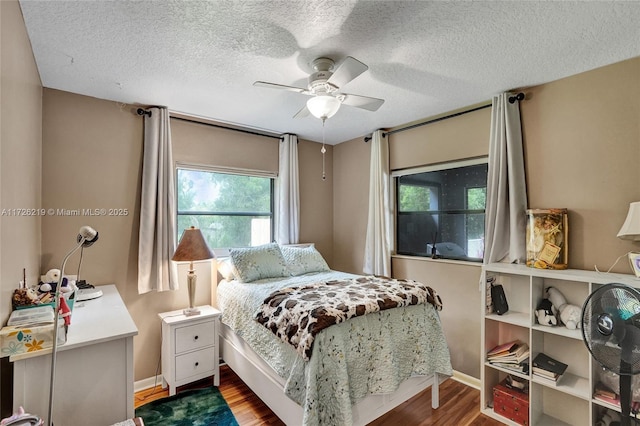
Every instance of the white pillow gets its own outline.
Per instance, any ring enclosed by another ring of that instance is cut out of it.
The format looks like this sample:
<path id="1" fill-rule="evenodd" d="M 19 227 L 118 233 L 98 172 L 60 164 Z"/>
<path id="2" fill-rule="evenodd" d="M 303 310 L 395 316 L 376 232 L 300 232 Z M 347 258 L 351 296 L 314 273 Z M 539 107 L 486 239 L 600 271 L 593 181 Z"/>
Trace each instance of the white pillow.
<path id="1" fill-rule="evenodd" d="M 313 272 L 318 272 L 329 271 L 330 269 L 321 254 L 315 249 L 314 244 L 307 247 L 285 246 L 280 247 L 283 256 L 292 275 L 295 276 Z"/>
<path id="2" fill-rule="evenodd" d="M 284 259 L 279 246 L 275 243 L 271 243 L 260 246 L 247 248 L 230 249 L 230 256 L 233 264 L 235 277 L 238 280 L 246 283 L 261 279 L 269 278 L 290 276 L 291 274 Z"/>
<path id="3" fill-rule="evenodd" d="M 231 259 L 232 258 L 228 257 L 218 261 L 218 271 L 225 280 L 230 281 L 235 279 L 236 275 L 234 271 L 234 267 Z"/>

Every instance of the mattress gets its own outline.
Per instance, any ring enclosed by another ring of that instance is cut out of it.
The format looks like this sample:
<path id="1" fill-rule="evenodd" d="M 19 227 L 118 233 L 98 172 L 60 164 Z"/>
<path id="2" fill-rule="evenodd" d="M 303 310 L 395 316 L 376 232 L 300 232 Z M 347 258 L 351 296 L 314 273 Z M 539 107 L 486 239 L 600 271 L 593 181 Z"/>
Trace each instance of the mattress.
<path id="1" fill-rule="evenodd" d="M 415 375 L 452 374 L 449 353 L 437 312 L 430 303 L 391 309 L 353 318 L 346 322 L 329 327 L 317 335 L 310 360 L 306 361 L 298 355 L 293 347 L 279 339 L 254 319 L 264 299 L 280 288 L 310 284 L 357 276 L 335 271 L 328 271 L 283 278 L 267 279 L 246 283 L 223 280 L 218 286 L 218 304 L 222 312 L 222 322 L 230 328 L 250 346 L 274 371 L 281 378 L 287 396 L 303 407 L 305 425 L 348 425 L 352 423 L 351 406 L 367 395 L 392 393 L 407 378 Z"/>

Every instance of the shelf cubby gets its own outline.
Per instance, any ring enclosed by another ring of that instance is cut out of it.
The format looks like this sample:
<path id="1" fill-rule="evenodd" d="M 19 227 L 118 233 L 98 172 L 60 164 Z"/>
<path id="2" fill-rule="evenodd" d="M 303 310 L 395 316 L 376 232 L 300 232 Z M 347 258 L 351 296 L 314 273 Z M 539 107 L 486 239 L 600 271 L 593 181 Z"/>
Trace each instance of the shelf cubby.
<path id="1" fill-rule="evenodd" d="M 483 279 L 494 277 L 494 283 L 503 285 L 509 308 L 503 315 L 486 312 L 484 304 L 482 308 L 481 335 L 482 349 L 485 353 L 498 344 L 517 339 L 528 343 L 530 350 L 530 362 L 542 352 L 568 365 L 566 372 L 556 384 L 547 382 L 530 374 L 515 372 L 490 364 L 483 355 L 481 370 L 481 412 L 508 425 L 518 424 L 493 412 L 493 388 L 510 373 L 529 381 L 529 417 L 531 425 L 594 425 L 610 405 L 593 399 L 593 392 L 602 368 L 592 357 L 584 342 L 581 330 L 568 328 L 560 323 L 556 326 L 538 325 L 535 313 L 536 308 L 545 295 L 546 288 L 552 286 L 561 292 L 569 304 L 581 307 L 592 291 L 605 284 L 614 282 L 639 287 L 640 281 L 631 275 L 602 273 L 593 271 L 575 270 L 551 270 L 530 268 L 523 265 L 496 263 L 483 266 Z M 488 290 L 484 287 L 482 297 L 484 302 Z"/>

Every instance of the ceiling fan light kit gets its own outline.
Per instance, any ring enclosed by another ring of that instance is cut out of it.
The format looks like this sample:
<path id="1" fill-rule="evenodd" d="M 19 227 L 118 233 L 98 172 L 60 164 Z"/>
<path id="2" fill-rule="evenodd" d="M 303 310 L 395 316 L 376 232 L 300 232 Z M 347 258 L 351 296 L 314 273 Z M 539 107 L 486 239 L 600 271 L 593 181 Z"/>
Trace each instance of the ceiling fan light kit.
<path id="1" fill-rule="evenodd" d="M 298 87 L 260 81 L 254 82 L 254 86 L 291 91 L 311 97 L 300 111 L 294 115 L 294 119 L 306 117 L 310 112 L 314 117 L 324 120 L 333 116 L 343 104 L 370 111 L 377 111 L 385 100 L 365 96 L 342 93 L 341 88 L 364 72 L 368 70 L 368 66 L 352 57 L 348 56 L 342 62 L 333 73 L 335 63 L 331 58 L 321 57 L 316 59 L 311 63 L 315 71 L 308 77 L 308 85 L 306 89 Z"/>
<path id="2" fill-rule="evenodd" d="M 309 99 L 306 104 L 307 108 L 311 114 L 317 118 L 324 120 L 330 118 L 336 114 L 340 107 L 341 103 L 339 99 L 330 95 L 319 95 L 321 96 L 316 96 Z"/>
<path id="3" fill-rule="evenodd" d="M 365 96 L 348 94 L 340 92 L 340 88 L 368 70 L 368 66 L 353 57 L 347 56 L 333 73 L 332 71 L 335 65 L 334 60 L 326 57 L 316 58 L 312 63 L 315 72 L 309 75 L 307 89 L 262 81 L 255 81 L 253 86 L 285 90 L 311 96 L 304 107 L 295 114 L 293 118 L 304 118 L 310 114 L 322 121 L 322 181 L 326 180 L 325 165 L 325 121 L 335 115 L 343 103 L 350 106 L 370 111 L 377 111 L 385 100 Z"/>

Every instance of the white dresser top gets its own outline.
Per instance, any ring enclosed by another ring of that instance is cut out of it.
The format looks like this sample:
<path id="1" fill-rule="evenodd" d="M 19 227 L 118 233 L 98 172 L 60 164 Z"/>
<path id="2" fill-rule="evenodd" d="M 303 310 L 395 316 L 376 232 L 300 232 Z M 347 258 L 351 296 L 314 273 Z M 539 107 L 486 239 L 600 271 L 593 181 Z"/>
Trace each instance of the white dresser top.
<path id="1" fill-rule="evenodd" d="M 58 350 L 62 351 L 87 345 L 138 335 L 138 330 L 129 313 L 115 285 L 102 285 L 96 287 L 103 291 L 103 296 L 98 298 L 74 303 L 71 320 L 67 335 L 67 343 L 58 346 Z"/>
<path id="2" fill-rule="evenodd" d="M 98 298 L 74 303 L 70 325 L 68 329 L 66 343 L 57 346 L 57 352 L 59 352 L 81 347 L 137 335 L 138 330 L 121 298 L 115 285 L 104 285 L 95 287 L 103 291 L 103 296 Z M 19 354 L 10 357 L 11 363 L 22 359 L 36 357 L 49 354 L 53 351 L 50 347 L 39 351 Z"/>

